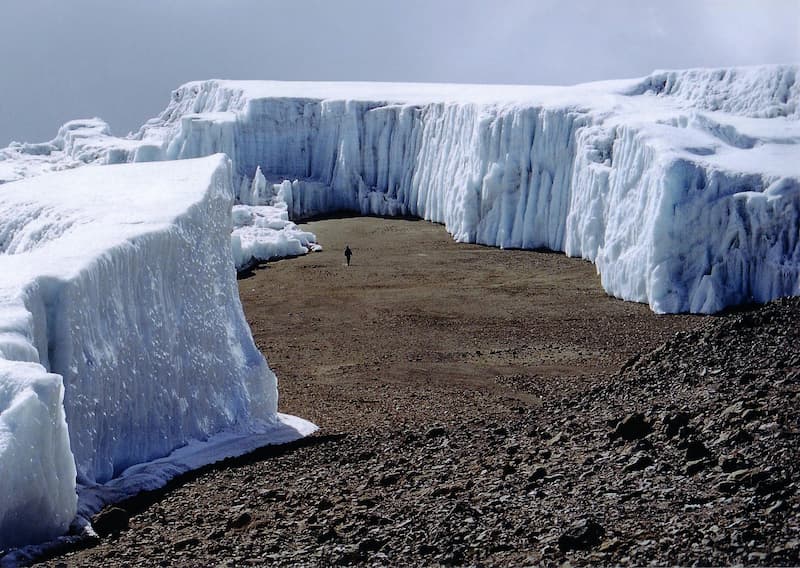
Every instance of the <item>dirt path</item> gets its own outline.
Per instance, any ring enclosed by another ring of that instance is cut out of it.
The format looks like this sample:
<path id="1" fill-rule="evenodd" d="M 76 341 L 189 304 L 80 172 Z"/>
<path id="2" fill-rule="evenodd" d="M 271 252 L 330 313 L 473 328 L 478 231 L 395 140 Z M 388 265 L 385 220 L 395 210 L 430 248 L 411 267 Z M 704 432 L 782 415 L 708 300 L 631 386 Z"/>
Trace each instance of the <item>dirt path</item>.
<path id="1" fill-rule="evenodd" d="M 317 234 L 325 252 L 269 264 L 240 282 L 240 295 L 256 341 L 280 379 L 281 411 L 311 419 L 325 431 L 349 431 L 363 427 L 407 422 L 429 423 L 461 418 L 465 412 L 482 411 L 491 415 L 512 412 L 515 407 L 536 404 L 532 397 L 494 378 L 522 374 L 540 377 L 589 375 L 614 371 L 631 355 L 654 347 L 677 331 L 695 325 L 701 318 L 654 315 L 647 306 L 612 299 L 602 291 L 594 265 L 553 252 L 511 251 L 454 243 L 443 227 L 423 221 L 353 218 L 310 222 L 305 228 Z M 346 267 L 343 251 L 348 243 L 354 252 L 352 266 Z M 442 406 L 442 396 L 452 397 L 451 404 Z"/>

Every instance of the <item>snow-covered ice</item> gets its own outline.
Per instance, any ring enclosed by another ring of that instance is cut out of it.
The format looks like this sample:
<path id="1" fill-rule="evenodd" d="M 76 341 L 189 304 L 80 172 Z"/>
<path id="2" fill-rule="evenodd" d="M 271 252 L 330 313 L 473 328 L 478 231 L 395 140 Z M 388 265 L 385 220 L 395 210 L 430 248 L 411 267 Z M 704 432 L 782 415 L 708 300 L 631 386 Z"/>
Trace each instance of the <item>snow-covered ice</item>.
<path id="1" fill-rule="evenodd" d="M 42 145 L 13 145 L 0 152 L 0 181 L 82 164 L 184 159 L 223 151 L 232 159 L 239 203 L 279 208 L 236 214 L 246 225 L 232 244 L 240 266 L 251 258 L 296 254 L 313 245 L 313 236 L 297 234 L 289 224 L 276 236 L 273 221 L 285 210 L 292 219 L 343 210 L 382 215 L 412 215 L 444 224 L 456 240 L 513 248 L 545 247 L 595 262 L 605 291 L 620 298 L 648 303 L 655 312 L 714 312 L 732 304 L 800 293 L 800 246 L 797 239 L 800 198 L 800 85 L 796 64 L 745 68 L 660 71 L 641 79 L 600 82 L 567 87 L 357 83 L 322 83 L 213 80 L 187 83 L 175 91 L 167 108 L 128 139 L 111 138 L 104 124 L 96 120 L 68 123 L 53 142 Z"/>
<path id="2" fill-rule="evenodd" d="M 239 302 L 235 270 L 230 250 L 232 190 L 230 162 L 224 155 L 193 160 L 76 169 L 44 175 L 0 186 L 0 517 L 0 549 L 48 540 L 65 532 L 77 514 L 84 519 L 107 501 L 159 486 L 183 471 L 270 443 L 286 441 L 311 433 L 316 427 L 303 420 L 278 414 L 276 380 L 254 343 Z"/>
<path id="3" fill-rule="evenodd" d="M 133 161 L 142 162 L 162 159 L 161 155 L 135 140 L 111 137 L 109 126 L 99 118 L 70 121 L 60 128 L 55 138 L 49 142 L 36 144 L 14 143 L 0 151 L 0 185 L 50 172 L 72 169 L 89 164 L 113 164 Z M 243 269 L 258 261 L 298 255 L 321 250 L 313 234 L 300 230 L 288 217 L 283 199 L 286 193 L 279 190 L 282 179 L 267 183 L 263 175 L 257 173 L 252 181 L 243 180 L 242 202 L 233 218 L 231 240 L 237 269 Z M 259 206 L 248 213 L 243 212 L 250 205 Z M 196 157 L 211 155 L 200 152 Z"/>
<path id="4" fill-rule="evenodd" d="M 321 251 L 321 246 L 316 243 L 316 236 L 312 233 L 300 230 L 289 218 L 292 196 L 292 182 L 280 179 L 269 182 L 258 167 L 252 180 L 243 179 L 239 194 L 239 204 L 234 206 L 232 212 L 233 228 L 232 237 L 232 252 L 237 269 L 243 269 L 255 261 L 302 255 L 310 251 Z"/>

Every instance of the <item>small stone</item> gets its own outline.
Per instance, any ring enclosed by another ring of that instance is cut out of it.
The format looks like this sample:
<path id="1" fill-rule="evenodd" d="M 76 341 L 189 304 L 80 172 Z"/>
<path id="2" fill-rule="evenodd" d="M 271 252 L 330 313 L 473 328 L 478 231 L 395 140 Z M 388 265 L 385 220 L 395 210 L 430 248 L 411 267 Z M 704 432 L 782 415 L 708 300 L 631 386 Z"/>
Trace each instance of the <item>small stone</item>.
<path id="1" fill-rule="evenodd" d="M 634 413 L 627 416 L 617 424 L 615 429 L 611 434 L 611 439 L 616 439 L 620 438 L 627 441 L 632 441 L 638 439 L 643 438 L 651 432 L 652 428 L 650 424 L 642 413 Z"/>
<path id="2" fill-rule="evenodd" d="M 195 537 L 186 537 L 178 540 L 174 542 L 173 547 L 177 550 L 182 550 L 191 547 L 197 546 L 200 542 L 199 538 Z"/>
<path id="3" fill-rule="evenodd" d="M 459 547 L 454 549 L 443 557 L 443 563 L 447 565 L 460 565 L 464 563 L 464 549 L 461 547 Z"/>
<path id="4" fill-rule="evenodd" d="M 686 464 L 685 472 L 687 476 L 692 476 L 698 473 L 707 467 L 708 463 L 705 459 L 700 459 L 696 460 L 690 461 Z"/>
<path id="5" fill-rule="evenodd" d="M 623 469 L 623 471 L 628 472 L 635 471 L 639 471 L 643 470 L 653 464 L 654 462 L 653 458 L 648 455 L 644 454 L 639 454 L 632 459 Z"/>
<path id="6" fill-rule="evenodd" d="M 265 499 L 270 500 L 274 500 L 281 501 L 285 499 L 285 496 L 286 495 L 275 489 L 271 488 L 270 489 L 266 489 L 259 492 L 259 496 Z"/>
<path id="7" fill-rule="evenodd" d="M 744 410 L 743 403 L 740 401 L 724 409 L 721 414 L 722 417 L 732 417 L 741 415 Z"/>
<path id="8" fill-rule="evenodd" d="M 601 552 L 610 552 L 618 549 L 621 543 L 619 539 L 615 538 L 604 540 L 598 549 Z"/>
<path id="9" fill-rule="evenodd" d="M 317 542 L 320 544 L 337 538 L 338 534 L 334 527 L 328 527 L 317 536 Z"/>
<path id="10" fill-rule="evenodd" d="M 210 531 L 205 535 L 205 539 L 208 540 L 214 541 L 224 536 L 225 533 L 224 530 L 217 528 Z"/>
<path id="11" fill-rule="evenodd" d="M 129 515 L 127 511 L 118 507 L 110 507 L 105 509 L 93 517 L 92 522 L 92 526 L 96 533 L 102 537 L 128 529 L 129 525 Z"/>
<path id="12" fill-rule="evenodd" d="M 757 409 L 746 409 L 741 415 L 742 419 L 747 422 L 752 421 L 762 416 L 763 413 Z"/>
<path id="13" fill-rule="evenodd" d="M 709 456 L 710 452 L 702 442 L 696 440 L 692 440 L 687 444 L 685 454 L 685 460 L 688 462 L 692 462 Z"/>
<path id="14" fill-rule="evenodd" d="M 528 478 L 528 481 L 531 482 L 543 479 L 547 476 L 547 470 L 542 466 L 538 466 L 531 472 Z"/>
<path id="15" fill-rule="evenodd" d="M 427 432 L 426 430 L 425 436 L 427 439 L 431 439 L 444 436 L 446 435 L 446 428 L 439 426 L 430 428 Z"/>
<path id="16" fill-rule="evenodd" d="M 373 507 L 380 501 L 376 497 L 372 496 L 358 498 L 357 505 L 369 508 Z"/>
<path id="17" fill-rule="evenodd" d="M 384 543 L 377 540 L 373 538 L 368 538 L 363 540 L 359 543 L 358 547 L 360 552 L 377 552 L 383 547 Z"/>
<path id="18" fill-rule="evenodd" d="M 714 487 L 718 492 L 726 494 L 731 494 L 735 492 L 737 488 L 736 484 L 729 481 L 721 481 Z"/>
<path id="19" fill-rule="evenodd" d="M 788 507 L 787 503 L 783 500 L 778 500 L 765 511 L 767 515 L 771 515 L 780 512 L 785 511 Z"/>
<path id="20" fill-rule="evenodd" d="M 723 456 L 720 461 L 720 465 L 723 472 L 728 473 L 741 469 L 746 469 L 747 464 L 744 461 L 740 456 L 732 455 L 727 456 Z"/>
<path id="21" fill-rule="evenodd" d="M 606 531 L 599 523 L 591 519 L 577 522 L 568 528 L 558 539 L 558 547 L 563 553 L 572 550 L 587 550 L 599 544 Z"/>
<path id="22" fill-rule="evenodd" d="M 682 440 L 684 445 L 686 444 L 688 439 L 692 437 L 696 434 L 696 430 L 690 426 L 684 426 L 679 429 L 678 433 L 678 437 Z"/>
<path id="23" fill-rule="evenodd" d="M 380 485 L 385 487 L 387 486 L 396 484 L 401 478 L 401 473 L 388 473 L 383 475 L 379 481 Z"/>
<path id="24" fill-rule="evenodd" d="M 361 563 L 363 554 L 357 546 L 348 546 L 341 549 L 339 556 L 336 560 L 336 564 L 341 565 L 345 565 Z"/>
<path id="25" fill-rule="evenodd" d="M 688 414 L 680 412 L 678 413 L 669 415 L 664 418 L 665 428 L 665 432 L 668 437 L 673 437 L 678 434 L 679 430 L 683 427 L 688 425 L 690 418 Z"/>
<path id="26" fill-rule="evenodd" d="M 234 518 L 230 520 L 228 524 L 230 528 L 235 528 L 239 529 L 244 527 L 251 523 L 252 517 L 249 512 L 246 511 L 241 513 Z"/>
<path id="27" fill-rule="evenodd" d="M 752 470 L 748 469 L 741 469 L 730 473 L 728 476 L 728 481 L 734 484 L 738 484 L 743 483 L 751 479 L 753 474 Z"/>
<path id="28" fill-rule="evenodd" d="M 432 493 L 432 497 L 445 496 L 451 496 L 463 491 L 466 487 L 456 484 L 448 484 L 435 487 Z"/>
<path id="29" fill-rule="evenodd" d="M 421 543 L 417 549 L 419 554 L 423 556 L 427 556 L 436 554 L 439 552 L 439 548 L 435 545 L 426 543 Z"/>
<path id="30" fill-rule="evenodd" d="M 753 439 L 752 435 L 746 430 L 742 428 L 739 428 L 735 430 L 724 432 L 720 435 L 717 441 L 717 444 L 721 444 L 728 445 L 732 443 L 747 443 L 752 441 Z"/>

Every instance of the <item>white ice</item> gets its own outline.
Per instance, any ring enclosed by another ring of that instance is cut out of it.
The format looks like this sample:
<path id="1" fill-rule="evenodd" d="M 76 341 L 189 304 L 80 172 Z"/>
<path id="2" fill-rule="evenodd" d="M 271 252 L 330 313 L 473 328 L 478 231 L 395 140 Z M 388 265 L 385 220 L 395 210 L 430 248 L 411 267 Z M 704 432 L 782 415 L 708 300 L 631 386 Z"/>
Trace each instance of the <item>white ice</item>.
<path id="1" fill-rule="evenodd" d="M 714 312 L 738 303 L 800 293 L 800 246 L 798 240 L 800 201 L 800 86 L 796 64 L 745 68 L 656 72 L 646 78 L 560 87 L 469 85 L 204 81 L 185 84 L 175 91 L 165 111 L 127 139 L 110 138 L 101 122 L 70 123 L 50 145 L 16 145 L 0 152 L 0 180 L 77 164 L 183 159 L 222 151 L 232 158 L 240 204 L 284 207 L 291 220 L 343 210 L 384 215 L 412 215 L 444 224 L 457 240 L 513 248 L 545 247 L 595 262 L 605 291 L 620 298 L 648 303 L 655 312 Z M 261 211 L 236 217 L 253 223 L 232 240 L 238 264 L 260 257 L 296 254 L 313 245 L 313 237 L 293 234 L 275 235 L 272 220 L 283 213 Z"/>
<path id="2" fill-rule="evenodd" d="M 111 137 L 109 126 L 98 118 L 70 121 L 60 128 L 56 137 L 50 142 L 35 144 L 12 143 L 9 147 L 0 150 L 0 185 L 50 172 L 72 169 L 89 164 L 112 164 L 133 161 L 142 162 L 162 159 L 159 154 L 151 152 L 148 145 L 137 151 L 143 145 L 135 140 Z M 260 172 L 252 181 L 244 180 L 241 204 L 233 217 L 231 243 L 237 269 L 242 270 L 259 261 L 298 255 L 320 250 L 315 235 L 299 229 L 289 218 L 279 187 L 283 180 L 274 180 L 268 184 Z M 246 213 L 249 205 L 258 206 Z M 198 153 L 197 158 L 208 153 Z"/>
<path id="3" fill-rule="evenodd" d="M 43 541 L 63 533 L 78 515 L 84 519 L 108 501 L 160 486 L 177 473 L 272 442 L 293 440 L 316 429 L 309 422 L 277 414 L 277 380 L 254 343 L 239 302 L 235 268 L 230 254 L 232 189 L 230 162 L 224 155 L 193 160 L 87 168 L 48 174 L 0 186 L 0 549 Z"/>

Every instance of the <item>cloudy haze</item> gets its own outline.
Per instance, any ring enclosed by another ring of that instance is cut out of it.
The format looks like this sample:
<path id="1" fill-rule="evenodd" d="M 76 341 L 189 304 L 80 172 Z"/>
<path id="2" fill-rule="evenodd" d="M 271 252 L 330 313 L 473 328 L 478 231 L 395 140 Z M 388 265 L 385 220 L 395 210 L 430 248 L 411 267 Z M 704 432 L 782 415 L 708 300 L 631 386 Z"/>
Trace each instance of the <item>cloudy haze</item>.
<path id="1" fill-rule="evenodd" d="M 100 116 L 110 123 L 115 134 L 125 134 L 166 106 L 172 89 L 186 81 L 205 78 L 563 84 L 644 75 L 657 68 L 741 65 L 800 61 L 800 0 L 692 1 L 647 2 L 642 0 L 610 0 L 603 2 L 552 0 L 288 0 L 142 0 L 125 2 L 102 0 L 2 0 L 0 11 L 0 147 L 12 140 L 40 141 L 52 138 L 60 124 L 72 118 Z"/>

